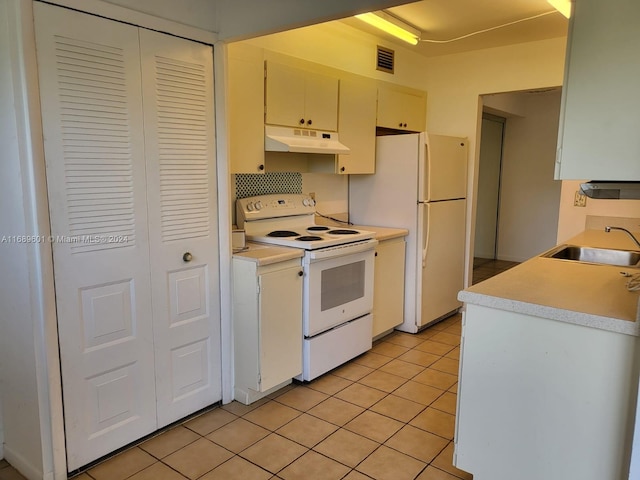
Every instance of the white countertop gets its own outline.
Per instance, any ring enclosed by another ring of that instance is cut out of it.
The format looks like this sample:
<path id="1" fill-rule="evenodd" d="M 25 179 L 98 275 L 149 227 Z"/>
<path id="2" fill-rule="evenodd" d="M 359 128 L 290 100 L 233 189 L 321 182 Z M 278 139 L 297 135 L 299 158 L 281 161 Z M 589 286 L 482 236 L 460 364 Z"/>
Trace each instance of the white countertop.
<path id="1" fill-rule="evenodd" d="M 408 230 L 399 228 L 384 227 L 374 226 L 363 226 L 357 225 L 352 228 L 368 231 L 371 231 L 375 233 L 375 239 L 379 241 L 383 241 L 406 236 L 409 232 Z"/>
<path id="2" fill-rule="evenodd" d="M 640 337 L 639 292 L 629 292 L 626 287 L 627 279 L 619 272 L 640 273 L 640 269 L 615 266 L 590 264 L 539 257 L 535 257 L 505 272 L 460 292 L 457 298 L 463 302 L 592 327 Z M 564 243 L 574 245 L 637 250 L 637 245 L 622 232 L 607 233 L 597 230 L 588 230 Z"/>
<path id="3" fill-rule="evenodd" d="M 233 254 L 233 258 L 239 260 L 255 262 L 260 266 L 262 266 L 302 257 L 305 251 L 301 249 L 275 246 L 250 242 L 246 242 L 247 249 Z"/>

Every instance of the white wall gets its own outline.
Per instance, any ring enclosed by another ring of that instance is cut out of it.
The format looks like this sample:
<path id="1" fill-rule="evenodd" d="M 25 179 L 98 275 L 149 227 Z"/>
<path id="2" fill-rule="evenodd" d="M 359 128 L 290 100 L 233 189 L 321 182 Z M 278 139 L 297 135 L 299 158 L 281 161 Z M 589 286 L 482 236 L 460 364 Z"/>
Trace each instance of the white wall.
<path id="1" fill-rule="evenodd" d="M 612 200 L 594 199 L 588 198 L 586 207 L 578 207 L 574 206 L 574 198 L 575 192 L 579 190 L 581 181 L 563 181 L 560 201 L 559 222 L 559 226 L 557 234 L 557 243 L 562 243 L 584 230 L 587 215 L 592 216 L 632 218 L 640 218 L 640 200 Z M 640 231 L 640 225 L 635 225 L 635 227 L 628 227 L 635 231 Z"/>
<path id="2" fill-rule="evenodd" d="M 427 72 L 425 86 L 428 93 L 427 125 L 429 130 L 434 133 L 465 136 L 469 138 L 471 156 L 469 170 L 468 234 L 467 251 L 472 252 L 475 229 L 475 214 L 474 201 L 477 184 L 476 176 L 479 154 L 478 141 L 482 110 L 480 95 L 528 90 L 546 87 L 561 86 L 563 79 L 566 38 L 561 38 L 550 39 L 458 54 L 430 58 L 427 63 Z M 472 261 L 468 259 L 467 281 L 471 278 Z"/>
<path id="3" fill-rule="evenodd" d="M 2 409 L 2 386 L 0 382 L 0 460 L 4 458 L 4 432 L 3 428 Z"/>
<path id="4" fill-rule="evenodd" d="M 553 179 L 555 163 L 561 92 L 559 89 L 551 92 L 510 94 L 520 99 L 522 116 L 511 116 L 507 118 L 505 129 L 498 237 L 498 259 L 521 262 L 555 246 L 560 200 L 561 182 Z"/>
<path id="5" fill-rule="evenodd" d="M 209 0 L 180 0 L 178 9 L 175 0 L 102 0 L 108 3 L 121 6 L 133 10 L 187 25 L 193 26 L 208 31 L 216 31 L 215 26 L 219 23 L 217 18 L 218 6 L 218 2 Z"/>
<path id="6" fill-rule="evenodd" d="M 395 83 L 424 90 L 427 71 L 426 59 L 409 48 L 402 47 L 353 28 L 338 21 L 323 24 L 255 38 L 246 42 L 265 49 L 371 78 Z M 395 50 L 395 74 L 390 74 L 376 70 L 376 50 L 378 44 Z"/>
<path id="7" fill-rule="evenodd" d="M 0 374 L 2 393 L 3 422 L 2 431 L 7 443 L 2 454 L 13 463 L 17 459 L 22 459 L 30 464 L 34 472 L 42 472 L 43 464 L 40 449 L 41 426 L 38 401 L 39 395 L 36 380 L 36 359 L 35 355 L 33 313 L 30 301 L 32 290 L 29 273 L 30 244 L 20 243 L 11 236 L 26 235 L 28 231 L 27 220 L 23 207 L 25 194 L 23 181 L 26 176 L 20 160 L 19 127 L 14 97 L 18 90 L 13 83 L 17 73 L 11 56 L 16 52 L 10 47 L 14 44 L 9 27 L 14 18 L 6 0 L 0 4 L 0 146 L 0 206 L 0 223 L 2 227 L 0 234 L 4 240 L 0 242 L 0 273 L 3 279 L 0 297 Z"/>
<path id="8" fill-rule="evenodd" d="M 238 39 L 261 35 L 298 27 L 332 20 L 368 11 L 377 10 L 405 3 L 409 3 L 416 0 L 351 0 L 347 1 L 339 0 L 278 0 L 277 2 L 261 0 L 216 0 L 220 22 L 215 29 L 219 34 L 221 39 Z"/>

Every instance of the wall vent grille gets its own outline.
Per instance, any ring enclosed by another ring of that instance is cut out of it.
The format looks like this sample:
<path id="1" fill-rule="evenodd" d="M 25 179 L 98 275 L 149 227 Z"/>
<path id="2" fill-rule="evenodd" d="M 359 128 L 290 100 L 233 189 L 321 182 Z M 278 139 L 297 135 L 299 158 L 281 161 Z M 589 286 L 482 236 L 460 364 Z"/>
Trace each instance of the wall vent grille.
<path id="1" fill-rule="evenodd" d="M 394 60 L 395 54 L 394 50 L 389 49 L 381 46 L 377 46 L 377 59 L 376 68 L 377 70 L 393 74 L 394 72 Z"/>

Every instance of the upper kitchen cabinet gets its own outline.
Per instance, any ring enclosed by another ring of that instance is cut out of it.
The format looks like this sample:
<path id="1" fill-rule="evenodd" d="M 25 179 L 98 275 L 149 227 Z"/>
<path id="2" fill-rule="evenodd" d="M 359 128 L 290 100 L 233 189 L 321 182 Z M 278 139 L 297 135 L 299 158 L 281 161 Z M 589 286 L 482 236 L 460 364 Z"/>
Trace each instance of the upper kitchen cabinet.
<path id="1" fill-rule="evenodd" d="M 640 2 L 629 0 L 613 0 L 606 2 L 599 0 L 580 0 L 575 3 L 570 25 L 563 95 L 563 112 L 561 118 L 555 179 L 640 180 L 640 90 L 637 85 L 640 74 L 640 58 L 637 51 L 640 40 L 640 30 L 637 26 L 640 15 Z"/>
<path id="2" fill-rule="evenodd" d="M 421 91 L 405 88 L 399 86 L 388 84 L 378 86 L 377 111 L 377 126 L 397 130 L 404 130 L 414 132 L 420 132 L 426 130 L 426 93 Z"/>
<path id="3" fill-rule="evenodd" d="M 270 125 L 301 127 L 320 130 L 337 131 L 338 123 L 338 102 L 339 82 L 337 78 L 276 63 L 267 60 L 266 65 L 266 123 Z"/>
<path id="4" fill-rule="evenodd" d="M 338 130 L 340 139 L 350 150 L 350 155 L 338 155 L 337 168 L 337 173 L 344 174 L 375 174 L 375 160 L 376 106 L 377 84 L 374 80 L 355 75 L 344 75 L 340 81 L 340 101 Z"/>
<path id="5" fill-rule="evenodd" d="M 228 75 L 227 99 L 228 103 L 228 150 L 231 173 L 261 173 L 265 172 L 264 125 L 264 53 L 263 49 L 248 45 L 237 43 L 228 45 L 227 55 Z"/>

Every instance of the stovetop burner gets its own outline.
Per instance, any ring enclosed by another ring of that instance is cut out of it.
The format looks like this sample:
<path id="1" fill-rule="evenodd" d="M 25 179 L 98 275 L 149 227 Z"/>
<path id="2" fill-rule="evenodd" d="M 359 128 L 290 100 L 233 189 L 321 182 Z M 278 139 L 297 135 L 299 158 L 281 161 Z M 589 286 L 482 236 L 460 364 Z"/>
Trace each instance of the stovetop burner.
<path id="1" fill-rule="evenodd" d="M 299 236 L 299 233 L 293 231 L 283 230 L 278 230 L 270 232 L 266 235 L 270 237 L 275 237 L 279 238 L 284 237 L 290 237 Z"/>
<path id="2" fill-rule="evenodd" d="M 339 247 L 362 242 L 370 242 L 375 236 L 374 232 L 359 229 L 346 223 L 331 225 L 315 224 L 316 212 L 315 203 L 311 202 L 309 195 L 297 194 L 272 194 L 236 199 L 236 220 L 239 228 L 244 229 L 246 239 L 252 242 L 302 249 L 306 251 L 313 251 L 327 249 L 331 247 Z M 333 255 L 328 250 L 325 255 Z"/>
<path id="3" fill-rule="evenodd" d="M 301 236 L 295 239 L 298 241 L 317 241 L 322 240 L 322 237 L 312 235 L 309 235 L 305 236 Z"/>

